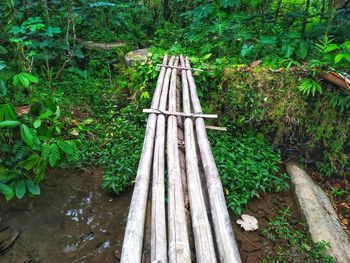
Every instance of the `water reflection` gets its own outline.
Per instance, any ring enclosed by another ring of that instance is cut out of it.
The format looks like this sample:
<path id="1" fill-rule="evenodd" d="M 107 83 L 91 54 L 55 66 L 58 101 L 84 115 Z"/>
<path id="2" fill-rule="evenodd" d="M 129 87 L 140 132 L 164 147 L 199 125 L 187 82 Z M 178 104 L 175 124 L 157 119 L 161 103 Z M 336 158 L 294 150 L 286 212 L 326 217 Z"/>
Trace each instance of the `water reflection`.
<path id="1" fill-rule="evenodd" d="M 0 202 L 0 227 L 9 226 L 19 230 L 21 234 L 15 246 L 0 258 L 0 262 L 27 262 L 22 259 L 29 259 L 34 262 L 52 263 L 83 262 L 119 262 L 115 255 L 119 254 L 121 242 L 123 237 L 131 192 L 116 197 L 100 188 L 100 184 L 102 172 L 96 169 L 91 172 L 85 173 L 66 171 L 62 174 L 59 170 L 52 172 L 45 182 L 42 187 L 42 196 L 32 199 L 28 197 L 24 200 L 7 203 L 2 200 Z"/>

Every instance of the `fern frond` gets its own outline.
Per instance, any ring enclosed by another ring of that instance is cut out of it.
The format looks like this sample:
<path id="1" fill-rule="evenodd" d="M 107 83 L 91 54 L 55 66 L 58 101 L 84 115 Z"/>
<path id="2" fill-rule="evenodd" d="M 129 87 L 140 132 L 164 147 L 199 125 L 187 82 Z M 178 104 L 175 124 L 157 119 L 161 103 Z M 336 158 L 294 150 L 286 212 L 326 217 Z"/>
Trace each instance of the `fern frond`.
<path id="1" fill-rule="evenodd" d="M 75 160 L 75 161 L 79 160 L 79 153 L 75 143 L 72 141 L 65 141 L 59 140 L 61 141 L 57 141 L 57 143 L 59 147 L 63 152 L 67 154 L 69 160 Z"/>
<path id="2" fill-rule="evenodd" d="M 43 143 L 42 147 L 41 156 L 43 158 L 47 160 L 49 159 L 50 151 L 50 145 L 46 143 Z"/>
<path id="3" fill-rule="evenodd" d="M 60 156 L 59 150 L 57 144 L 53 143 L 52 145 L 51 143 L 50 150 L 49 158 L 48 160 L 49 162 L 52 167 L 56 166 L 61 157 Z"/>
<path id="4" fill-rule="evenodd" d="M 70 141 L 66 141 L 61 140 L 57 141 L 57 144 L 62 151 L 69 155 L 73 154 L 74 150 L 74 149 Z"/>

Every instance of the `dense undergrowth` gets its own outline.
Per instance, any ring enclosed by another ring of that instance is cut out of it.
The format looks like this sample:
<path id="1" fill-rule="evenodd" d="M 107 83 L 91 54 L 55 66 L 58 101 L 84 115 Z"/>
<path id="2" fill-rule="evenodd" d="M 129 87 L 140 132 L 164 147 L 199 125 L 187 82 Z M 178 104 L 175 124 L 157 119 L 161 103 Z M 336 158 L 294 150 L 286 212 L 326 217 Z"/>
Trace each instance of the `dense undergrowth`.
<path id="1" fill-rule="evenodd" d="M 115 1 L 101 2 L 83 0 L 77 1 L 28 1 L 25 6 L 20 1 L 5 0 L 6 4 L 0 6 L 1 15 L 0 66 L 0 135 L 1 139 L 0 190 L 7 199 L 39 194 L 39 183 L 43 180 L 47 167 L 60 165 L 83 167 L 100 164 L 105 170 L 103 186 L 119 193 L 133 184 L 142 145 L 146 116 L 140 112 L 150 103 L 157 76 L 156 66 L 164 53 L 189 55 L 193 66 L 207 70 L 195 76 L 200 97 L 206 112 L 219 113 L 220 117 L 215 124 L 228 127 L 229 133 L 212 136 L 213 149 L 225 188 L 229 205 L 236 214 L 258 191 L 278 191 L 287 187 L 285 175 L 279 170 L 282 160 L 293 156 L 316 169 L 325 176 L 346 176 L 349 172 L 349 121 L 350 96 L 322 80 L 320 73 L 330 69 L 343 73 L 350 69 L 349 12 L 348 3 L 297 1 L 199 1 L 158 2 L 154 1 L 128 2 Z M 124 54 L 133 48 L 149 47 L 152 55 L 147 62 L 126 68 Z M 127 44 L 110 51 L 85 49 L 80 39 L 104 42 L 121 41 Z"/>

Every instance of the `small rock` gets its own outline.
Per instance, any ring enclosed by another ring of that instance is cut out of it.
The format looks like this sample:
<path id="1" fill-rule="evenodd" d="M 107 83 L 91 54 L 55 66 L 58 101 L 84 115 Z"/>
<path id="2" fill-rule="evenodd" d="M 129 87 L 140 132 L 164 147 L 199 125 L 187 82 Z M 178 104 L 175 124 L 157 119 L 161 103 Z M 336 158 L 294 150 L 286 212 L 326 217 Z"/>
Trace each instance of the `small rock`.
<path id="1" fill-rule="evenodd" d="M 140 49 L 129 52 L 125 55 L 125 61 L 128 66 L 131 66 L 141 62 L 146 62 L 150 53 L 149 54 L 148 49 L 144 48 L 146 49 Z"/>

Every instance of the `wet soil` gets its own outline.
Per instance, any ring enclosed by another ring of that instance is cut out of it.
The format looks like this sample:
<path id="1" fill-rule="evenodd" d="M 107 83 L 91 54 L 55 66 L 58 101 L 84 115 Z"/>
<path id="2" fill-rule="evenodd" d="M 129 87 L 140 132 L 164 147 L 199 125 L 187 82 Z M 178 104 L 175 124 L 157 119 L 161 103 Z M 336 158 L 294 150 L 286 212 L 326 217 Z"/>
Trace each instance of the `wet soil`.
<path id="1" fill-rule="evenodd" d="M 286 244 L 275 243 L 263 236 L 262 230 L 267 227 L 269 218 L 274 218 L 278 216 L 278 211 L 287 207 L 289 207 L 291 212 L 290 223 L 293 227 L 300 228 L 302 220 L 292 190 L 288 190 L 280 193 L 262 193 L 259 198 L 255 197 L 250 201 L 242 213 L 254 216 L 258 220 L 259 228 L 258 230 L 251 232 L 244 231 L 241 227 L 235 223 L 238 217 L 234 217 L 233 227 L 237 242 L 240 249 L 241 258 L 243 263 L 257 263 L 268 256 L 274 257 L 277 253 L 280 247 L 284 245 L 289 246 Z"/>
<path id="2" fill-rule="evenodd" d="M 8 203 L 0 199 L 0 229 L 8 226 L 19 231 L 20 235 L 14 244 L 4 255 L 0 256 L 0 263 L 23 263 L 28 262 L 43 263 L 92 262 L 96 263 L 109 262 L 107 263 L 118 262 L 119 253 L 124 234 L 126 221 L 131 195 L 131 191 L 125 193 L 118 196 L 112 195 L 109 191 L 101 189 L 102 169 L 94 168 L 86 172 L 67 170 L 52 170 L 46 177 L 45 181 L 41 186 L 42 194 L 38 197 L 33 198 L 27 197 L 23 200 L 15 200 Z"/>

